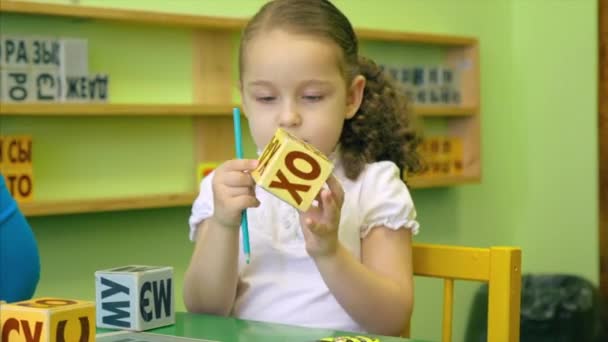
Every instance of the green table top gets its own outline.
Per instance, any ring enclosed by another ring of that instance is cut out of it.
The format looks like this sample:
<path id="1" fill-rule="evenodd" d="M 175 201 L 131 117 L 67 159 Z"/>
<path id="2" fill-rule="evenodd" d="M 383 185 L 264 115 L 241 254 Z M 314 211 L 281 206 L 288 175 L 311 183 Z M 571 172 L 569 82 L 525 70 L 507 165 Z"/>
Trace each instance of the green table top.
<path id="1" fill-rule="evenodd" d="M 315 329 L 286 325 L 244 320 L 228 317 L 223 317 L 180 312 L 176 312 L 176 324 L 154 329 L 145 332 L 158 334 L 201 339 L 216 340 L 222 342 L 311 342 L 327 337 L 352 336 L 360 335 L 379 338 L 379 342 L 421 342 L 423 341 L 402 338 L 377 336 L 347 332 L 322 329 Z M 98 332 L 109 331 L 100 328 Z"/>

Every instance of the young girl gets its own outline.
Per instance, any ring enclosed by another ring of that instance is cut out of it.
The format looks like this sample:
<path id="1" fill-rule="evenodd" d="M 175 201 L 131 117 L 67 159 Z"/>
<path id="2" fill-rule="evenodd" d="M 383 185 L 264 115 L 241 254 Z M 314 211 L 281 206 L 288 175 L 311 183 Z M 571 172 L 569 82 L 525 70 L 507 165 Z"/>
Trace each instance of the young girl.
<path id="1" fill-rule="evenodd" d="M 317 198 L 319 205 L 305 212 L 299 212 L 255 185 L 248 172 L 256 167 L 256 160 L 229 160 L 202 182 L 200 195 L 194 203 L 190 220 L 190 237 L 196 244 L 185 278 L 184 299 L 188 310 L 278 323 L 398 336 L 410 319 L 413 293 L 411 257 L 411 235 L 417 231 L 416 213 L 409 193 L 399 174 L 418 169 L 418 159 L 415 150 L 418 140 L 410 126 L 405 104 L 397 90 L 374 63 L 359 56 L 357 39 L 349 20 L 327 0 L 276 0 L 265 4 L 244 29 L 240 49 L 240 90 L 254 141 L 260 150 L 270 141 L 277 127 L 281 127 L 311 144 L 330 157 L 336 169 Z M 239 245 L 240 214 L 248 208 L 252 263 L 246 264 Z"/>

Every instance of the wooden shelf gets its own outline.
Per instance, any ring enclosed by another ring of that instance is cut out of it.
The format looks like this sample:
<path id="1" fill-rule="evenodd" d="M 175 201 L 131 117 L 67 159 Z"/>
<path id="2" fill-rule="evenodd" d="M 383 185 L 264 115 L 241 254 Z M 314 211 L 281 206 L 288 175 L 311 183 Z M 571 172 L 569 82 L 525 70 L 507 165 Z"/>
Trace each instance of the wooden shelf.
<path id="1" fill-rule="evenodd" d="M 86 213 L 140 209 L 161 208 L 181 206 L 191 206 L 197 194 L 195 193 L 178 193 L 176 194 L 168 194 L 115 198 L 95 199 L 54 201 L 42 202 L 23 203 L 19 205 L 23 213 L 28 217 L 39 216 Z"/>
<path id="2" fill-rule="evenodd" d="M 8 103 L 0 103 L 0 115 L 21 116 L 229 116 L 234 106 L 240 106 L 239 104 L 229 105 L 209 105 L 165 104 L 158 105 L 152 104 L 33 104 L 24 103 L 20 104 Z M 415 114 L 424 117 L 436 117 L 469 116 L 477 114 L 478 109 L 474 107 L 436 106 L 422 106 L 414 109 Z"/>
<path id="3" fill-rule="evenodd" d="M 16 104 L 0 103 L 0 115 L 35 116 L 223 116 L 230 115 L 233 105 L 199 105 L 133 104 Z"/>
<path id="4" fill-rule="evenodd" d="M 20 204 L 20 208 L 27 217 L 75 214 L 142 209 L 161 208 L 183 206 L 191 206 L 198 193 L 193 192 L 191 193 L 163 194 L 159 195 L 138 196 L 115 198 L 89 199 L 81 200 L 76 199 L 70 200 L 25 203 Z M 480 181 L 480 177 L 468 176 L 450 176 L 442 177 L 413 178 L 409 180 L 409 186 L 414 189 L 466 184 L 477 183 Z"/>
<path id="5" fill-rule="evenodd" d="M 163 26 L 192 28 L 197 29 L 207 29 L 217 31 L 231 31 L 238 32 L 244 27 L 248 19 L 244 18 L 218 17 L 188 15 L 182 14 L 169 14 L 160 12 L 72 5 L 50 4 L 21 1 L 0 0 L 0 13 L 9 13 L 66 17 L 91 19 Z M 366 40 L 377 40 L 410 43 L 431 44 L 451 46 L 467 46 L 477 44 L 477 39 L 468 37 L 434 34 L 401 32 L 361 28 L 356 30 L 359 39 Z"/>
<path id="6" fill-rule="evenodd" d="M 449 186 L 469 184 L 480 183 L 481 181 L 481 176 L 476 176 L 463 175 L 461 176 L 425 177 L 413 177 L 408 180 L 408 184 L 411 188 L 416 189 L 428 188 Z"/>
<path id="7" fill-rule="evenodd" d="M 477 115 L 479 111 L 477 107 L 446 106 L 414 106 L 414 113 L 419 116 L 426 117 L 453 117 L 470 116 Z"/>
<path id="8" fill-rule="evenodd" d="M 468 46 L 477 44 L 477 39 L 474 38 L 448 35 L 421 33 L 415 33 L 379 30 L 360 28 L 354 28 L 359 39 L 366 40 L 377 40 L 393 42 L 404 42 L 416 44 L 431 44 L 449 46 Z"/>
<path id="9" fill-rule="evenodd" d="M 0 0 L 0 15 L 24 15 L 97 21 L 186 29 L 185 34 L 192 35 L 193 58 L 192 63 L 193 87 L 193 104 L 161 104 L 125 103 L 121 104 L 79 103 L 0 103 L 0 116 L 46 116 L 101 117 L 141 116 L 191 116 L 195 130 L 194 143 L 194 164 L 206 160 L 222 160 L 234 153 L 231 143 L 217 145 L 216 141 L 221 141 L 232 132 L 231 112 L 233 107 L 240 104 L 222 104 L 222 100 L 230 99 L 234 88 L 233 81 L 234 70 L 226 65 L 234 55 L 234 38 L 246 24 L 248 18 L 215 17 L 136 10 L 72 5 L 50 4 L 24 1 Z M 355 28 L 360 40 L 377 41 L 407 44 L 443 46 L 446 54 L 444 64 L 452 66 L 467 65 L 460 78 L 462 101 L 460 106 L 419 106 L 412 109 L 419 117 L 463 117 L 467 119 L 448 120 L 447 134 L 463 137 L 465 167 L 463 176 L 429 177 L 410 178 L 409 183 L 412 188 L 427 188 L 477 183 L 481 181 L 479 82 L 479 54 L 478 39 L 471 37 Z M 21 204 L 22 211 L 28 216 L 58 215 L 183 206 L 191 206 L 197 194 L 193 192 L 109 198 L 75 199 Z M 204 105 L 200 103 L 220 103 L 217 105 Z"/>
<path id="10" fill-rule="evenodd" d="M 179 14 L 168 14 L 159 12 L 147 11 L 131 10 L 73 5 L 50 4 L 21 1 L 0 0 L 0 12 L 7 13 L 53 16 L 102 20 L 163 26 L 194 28 L 221 30 L 232 30 L 236 31 L 244 27 L 246 20 L 239 18 L 227 18 L 204 16 L 198 16 Z"/>

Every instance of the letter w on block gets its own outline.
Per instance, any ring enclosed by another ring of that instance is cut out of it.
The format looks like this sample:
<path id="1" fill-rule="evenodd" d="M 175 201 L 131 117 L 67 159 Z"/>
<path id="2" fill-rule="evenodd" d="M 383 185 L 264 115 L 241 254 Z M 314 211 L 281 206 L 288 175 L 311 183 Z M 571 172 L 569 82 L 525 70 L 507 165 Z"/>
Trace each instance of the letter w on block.
<path id="1" fill-rule="evenodd" d="M 124 328 L 137 331 L 141 331 L 172 324 L 174 323 L 174 295 L 172 286 L 173 267 L 131 265 L 95 272 L 96 282 L 97 325 L 106 328 Z"/>

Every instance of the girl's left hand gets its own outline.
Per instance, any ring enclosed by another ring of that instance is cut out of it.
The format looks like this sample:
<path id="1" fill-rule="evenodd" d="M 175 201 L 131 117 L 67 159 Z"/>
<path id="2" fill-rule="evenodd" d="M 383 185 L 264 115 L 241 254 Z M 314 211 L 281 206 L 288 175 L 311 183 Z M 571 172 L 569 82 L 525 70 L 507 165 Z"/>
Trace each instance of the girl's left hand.
<path id="1" fill-rule="evenodd" d="M 339 182 L 332 173 L 327 181 L 328 189 L 322 189 L 316 198 L 318 206 L 312 206 L 305 212 L 300 213 L 300 220 L 306 244 L 306 249 L 309 255 L 314 258 L 332 255 L 337 250 L 338 242 L 338 230 L 340 221 L 341 209 L 344 199 L 344 192 Z"/>

